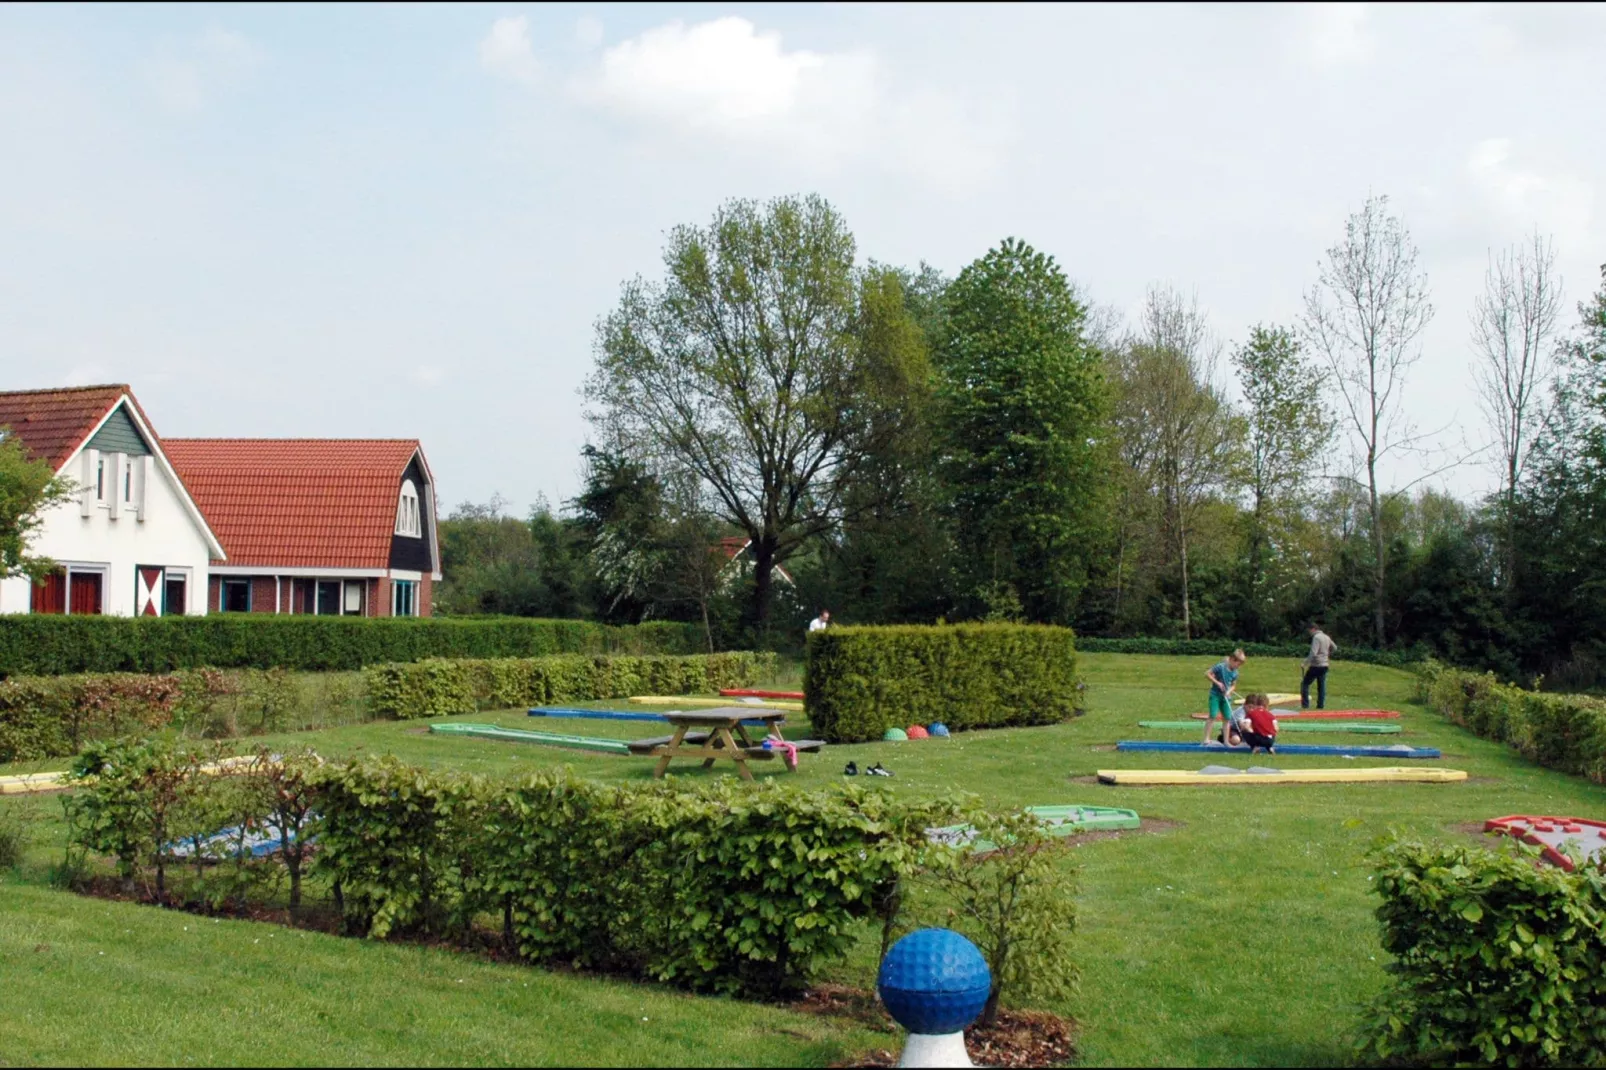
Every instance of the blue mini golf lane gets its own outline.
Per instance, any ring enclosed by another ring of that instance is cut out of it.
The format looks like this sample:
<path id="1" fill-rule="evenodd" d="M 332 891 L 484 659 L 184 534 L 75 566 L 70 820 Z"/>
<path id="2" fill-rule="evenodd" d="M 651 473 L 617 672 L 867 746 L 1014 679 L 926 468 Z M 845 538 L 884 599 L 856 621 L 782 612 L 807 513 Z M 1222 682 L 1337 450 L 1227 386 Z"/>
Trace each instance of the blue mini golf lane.
<path id="1" fill-rule="evenodd" d="M 1438 759 L 1443 756 L 1438 748 L 1419 748 L 1402 745 L 1390 746 L 1370 746 L 1287 744 L 1279 743 L 1276 747 L 1277 754 L 1417 759 Z M 1119 741 L 1116 748 L 1121 751 L 1158 751 L 1200 753 L 1248 753 L 1250 748 L 1244 745 L 1229 747 L 1212 744 L 1152 741 Z"/>

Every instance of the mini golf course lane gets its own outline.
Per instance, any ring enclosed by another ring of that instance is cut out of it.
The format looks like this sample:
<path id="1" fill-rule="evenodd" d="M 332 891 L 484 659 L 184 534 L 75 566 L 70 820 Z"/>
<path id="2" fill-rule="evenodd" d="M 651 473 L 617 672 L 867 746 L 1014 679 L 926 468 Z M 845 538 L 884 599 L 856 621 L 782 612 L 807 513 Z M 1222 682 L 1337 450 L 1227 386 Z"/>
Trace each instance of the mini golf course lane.
<path id="1" fill-rule="evenodd" d="M 1401 716 L 1398 712 L 1385 710 L 1297 711 L 1271 710 L 1279 721 L 1286 720 L 1314 721 L 1321 720 L 1364 720 L 1397 719 Z M 1205 713 L 1199 712 L 1191 715 L 1193 720 L 1204 721 L 1209 716 Z"/>
<path id="2" fill-rule="evenodd" d="M 783 691 L 737 688 L 730 689 L 720 689 L 719 694 L 728 697 L 748 697 L 770 699 L 778 699 L 802 701 L 806 697 L 802 691 Z"/>
<path id="3" fill-rule="evenodd" d="M 578 719 L 659 722 L 667 722 L 668 718 L 663 714 L 640 711 L 599 710 L 559 707 L 536 707 L 528 710 L 528 717 L 549 717 L 559 719 Z M 766 721 L 755 719 L 743 721 L 743 725 L 761 727 L 767 725 Z"/>
<path id="4" fill-rule="evenodd" d="M 1571 852 L 1587 862 L 1606 858 L 1606 822 L 1576 817 L 1511 815 L 1488 820 L 1484 827 L 1485 832 L 1506 834 L 1542 848 L 1543 858 L 1566 871 L 1573 871 L 1576 865 L 1566 852 Z"/>
<path id="5" fill-rule="evenodd" d="M 1279 744 L 1275 747 L 1278 754 L 1415 759 L 1438 759 L 1443 756 L 1438 748 L 1420 748 L 1403 745 L 1373 746 Z M 1123 740 L 1116 744 L 1119 751 L 1153 751 L 1199 753 L 1250 753 L 1250 748 L 1246 745 L 1227 747 L 1223 745 L 1183 742 L 1139 741 Z"/>
<path id="6" fill-rule="evenodd" d="M 1447 783 L 1466 780 L 1467 773 L 1462 770 L 1397 767 L 1283 770 L 1252 766 L 1245 770 L 1219 766 L 1208 766 L 1196 772 L 1177 770 L 1099 770 L 1097 776 L 1101 783 L 1127 786 L 1236 785 L 1258 785 L 1393 782 Z"/>
<path id="7" fill-rule="evenodd" d="M 1127 830 L 1140 828 L 1141 822 L 1138 813 L 1132 809 L 1082 805 L 1048 805 L 1028 807 L 1025 811 L 1038 817 L 1048 835 L 1062 837 L 1082 832 Z M 976 838 L 976 830 L 969 825 L 927 829 L 927 838 L 935 843 L 969 847 L 982 852 L 994 850 L 997 846 L 990 841 Z"/>
<path id="8" fill-rule="evenodd" d="M 531 743 L 609 753 L 629 754 L 628 741 L 504 728 L 497 725 L 465 723 L 431 724 L 430 734 L 458 737 L 482 738 Z"/>
<path id="9" fill-rule="evenodd" d="M 1396 734 L 1402 732 L 1399 725 L 1380 721 L 1373 722 L 1302 721 L 1297 718 L 1278 717 L 1281 731 L 1366 734 Z M 1201 724 L 1198 720 L 1179 721 L 1145 721 L 1138 722 L 1140 727 L 1151 729 L 1184 730 L 1197 733 Z"/>

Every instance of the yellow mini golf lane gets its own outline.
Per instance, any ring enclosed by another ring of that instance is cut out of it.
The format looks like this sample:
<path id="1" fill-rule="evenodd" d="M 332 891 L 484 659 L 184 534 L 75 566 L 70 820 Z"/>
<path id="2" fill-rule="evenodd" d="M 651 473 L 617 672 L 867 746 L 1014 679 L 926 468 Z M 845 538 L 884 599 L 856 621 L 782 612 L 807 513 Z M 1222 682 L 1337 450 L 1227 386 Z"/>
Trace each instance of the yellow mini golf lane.
<path id="1" fill-rule="evenodd" d="M 1173 770 L 1100 770 L 1097 774 L 1100 783 L 1128 786 L 1213 785 L 1254 785 L 1397 782 L 1446 783 L 1467 780 L 1466 771 L 1447 769 L 1392 767 L 1371 768 L 1300 769 L 1259 772 L 1237 771 L 1212 772 Z"/>

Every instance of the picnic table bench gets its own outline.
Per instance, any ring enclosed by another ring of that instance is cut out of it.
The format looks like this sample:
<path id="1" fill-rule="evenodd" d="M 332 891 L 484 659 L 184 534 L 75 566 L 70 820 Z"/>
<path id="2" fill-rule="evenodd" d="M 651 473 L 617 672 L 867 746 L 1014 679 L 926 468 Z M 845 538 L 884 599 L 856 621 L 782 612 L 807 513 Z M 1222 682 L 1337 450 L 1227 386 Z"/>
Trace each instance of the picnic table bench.
<path id="1" fill-rule="evenodd" d="M 628 746 L 633 754 L 659 757 L 653 774 L 656 779 L 664 776 L 672 758 L 703 758 L 703 768 L 708 769 L 719 759 L 734 760 L 741 776 L 749 780 L 754 779 L 746 764 L 748 760 L 770 760 L 778 753 L 765 748 L 761 739 L 756 742 L 749 735 L 744 721 L 763 721 L 767 729 L 777 729 L 785 720 L 785 712 L 764 710 L 748 707 L 724 707 L 686 712 L 674 711 L 664 715 L 674 728 L 672 735 L 634 741 Z M 801 752 L 817 752 L 824 746 L 823 740 L 792 741 Z"/>

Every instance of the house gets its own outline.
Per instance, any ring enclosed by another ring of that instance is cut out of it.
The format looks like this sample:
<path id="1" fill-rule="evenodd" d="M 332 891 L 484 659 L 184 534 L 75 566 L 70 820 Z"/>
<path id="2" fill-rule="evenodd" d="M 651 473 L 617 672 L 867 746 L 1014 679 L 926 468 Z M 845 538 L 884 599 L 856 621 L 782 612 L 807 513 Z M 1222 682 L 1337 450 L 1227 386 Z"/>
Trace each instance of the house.
<path id="1" fill-rule="evenodd" d="M 215 531 L 224 551 L 211 564 L 206 603 L 210 611 L 379 616 L 430 616 L 433 583 L 440 579 L 434 482 L 418 440 L 262 439 L 171 439 L 164 442 L 174 466 Z"/>
<path id="2" fill-rule="evenodd" d="M 0 392 L 0 428 L 19 439 L 32 459 L 44 461 L 77 488 L 73 499 L 47 509 L 29 551 L 56 560 L 59 569 L 38 586 L 21 577 L 0 580 L 0 612 L 139 615 L 197 614 L 206 612 L 204 586 L 211 562 L 225 560 L 226 552 L 176 472 L 165 447 L 127 385 Z"/>
<path id="3" fill-rule="evenodd" d="M 716 551 L 724 558 L 726 563 L 720 568 L 719 572 L 722 582 L 728 583 L 738 576 L 750 575 L 754 568 L 753 556 L 748 553 L 752 540 L 745 536 L 726 536 L 721 538 Z M 789 586 L 795 586 L 794 579 L 784 567 L 776 565 L 773 571 L 775 578 Z"/>

